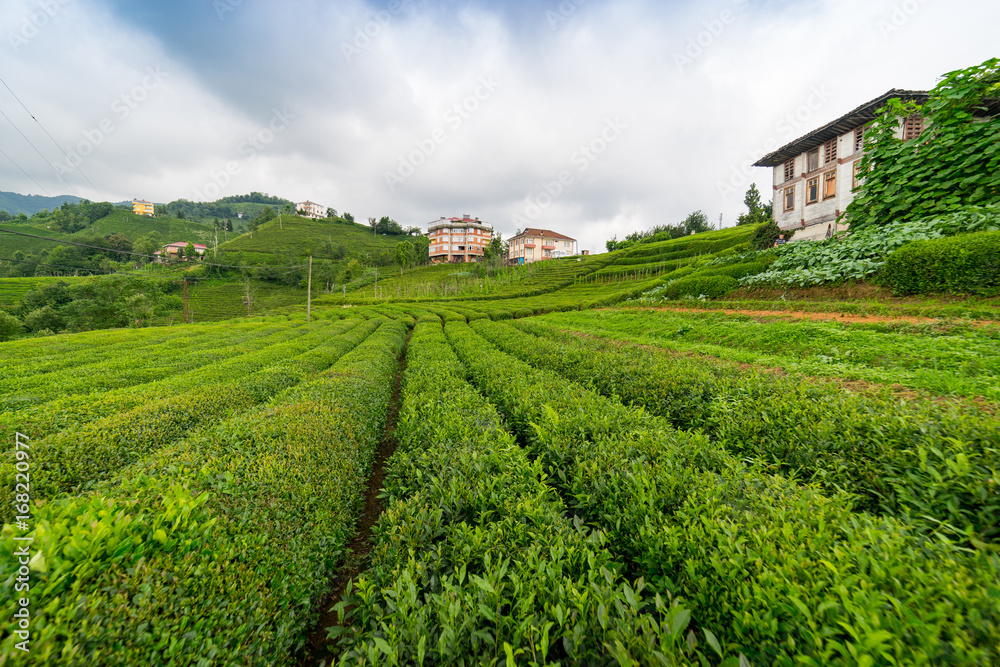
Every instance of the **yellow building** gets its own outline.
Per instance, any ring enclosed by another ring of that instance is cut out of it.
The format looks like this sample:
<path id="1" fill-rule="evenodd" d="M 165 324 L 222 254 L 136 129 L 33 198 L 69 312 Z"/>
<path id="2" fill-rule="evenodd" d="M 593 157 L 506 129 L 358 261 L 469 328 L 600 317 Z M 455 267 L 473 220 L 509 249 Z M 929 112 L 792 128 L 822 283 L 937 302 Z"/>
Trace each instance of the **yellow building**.
<path id="1" fill-rule="evenodd" d="M 152 216 L 154 215 L 154 203 L 144 200 L 132 199 L 133 207 L 134 214 Z"/>

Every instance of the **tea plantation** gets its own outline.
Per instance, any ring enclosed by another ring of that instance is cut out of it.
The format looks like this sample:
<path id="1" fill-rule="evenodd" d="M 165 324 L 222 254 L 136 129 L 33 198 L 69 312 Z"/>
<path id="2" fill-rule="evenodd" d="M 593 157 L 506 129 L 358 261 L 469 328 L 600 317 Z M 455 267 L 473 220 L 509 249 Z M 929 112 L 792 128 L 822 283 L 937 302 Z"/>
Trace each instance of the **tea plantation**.
<path id="1" fill-rule="evenodd" d="M 990 665 L 1000 663 L 1000 364 L 1000 317 L 982 305 L 977 318 L 903 318 L 906 304 L 877 318 L 796 319 L 781 311 L 729 313 L 711 309 L 712 302 L 653 303 L 635 298 L 687 267 L 702 267 L 745 240 L 729 231 L 714 237 L 653 244 L 578 261 L 558 260 L 503 277 L 397 275 L 374 292 L 319 298 L 308 324 L 300 306 L 285 314 L 186 325 L 64 334 L 0 342 L 0 425 L 6 453 L 0 461 L 0 497 L 6 510 L 0 541 L 0 665 Z M 836 301 L 812 300 L 813 309 L 837 310 Z"/>

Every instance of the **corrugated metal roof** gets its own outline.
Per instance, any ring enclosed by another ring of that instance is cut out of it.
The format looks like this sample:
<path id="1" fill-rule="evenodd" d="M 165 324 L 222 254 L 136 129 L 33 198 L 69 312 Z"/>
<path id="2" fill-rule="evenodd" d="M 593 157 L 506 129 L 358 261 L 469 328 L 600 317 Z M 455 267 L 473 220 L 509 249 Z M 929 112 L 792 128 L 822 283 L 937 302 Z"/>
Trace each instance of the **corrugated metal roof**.
<path id="1" fill-rule="evenodd" d="M 773 167 L 781 164 L 789 159 L 819 146 L 827 141 L 852 130 L 874 119 L 876 111 L 886 104 L 890 99 L 897 98 L 907 101 L 915 101 L 921 104 L 927 101 L 929 95 L 927 91 L 916 91 L 897 89 L 891 89 L 882 95 L 864 104 L 835 120 L 791 142 L 759 159 L 753 166 L 764 167 Z"/>

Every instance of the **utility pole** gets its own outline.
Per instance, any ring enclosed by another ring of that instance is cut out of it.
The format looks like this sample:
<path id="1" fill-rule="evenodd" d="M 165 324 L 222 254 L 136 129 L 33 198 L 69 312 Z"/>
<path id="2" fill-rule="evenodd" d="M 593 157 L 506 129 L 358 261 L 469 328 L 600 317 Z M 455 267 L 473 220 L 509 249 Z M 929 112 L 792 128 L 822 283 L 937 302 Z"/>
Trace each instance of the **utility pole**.
<path id="1" fill-rule="evenodd" d="M 312 257 L 310 254 L 309 259 L 309 266 L 307 284 L 307 324 L 311 322 L 311 281 L 312 261 Z"/>

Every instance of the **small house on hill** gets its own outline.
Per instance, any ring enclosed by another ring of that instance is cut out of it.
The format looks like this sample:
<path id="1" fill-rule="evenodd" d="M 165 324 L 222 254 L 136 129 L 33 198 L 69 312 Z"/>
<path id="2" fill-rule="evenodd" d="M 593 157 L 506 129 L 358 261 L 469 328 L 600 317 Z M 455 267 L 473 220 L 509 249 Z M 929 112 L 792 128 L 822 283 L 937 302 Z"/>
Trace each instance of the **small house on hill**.
<path id="1" fill-rule="evenodd" d="M 519 232 L 508 241 L 508 262 L 514 264 L 525 264 L 560 257 L 578 255 L 578 247 L 575 239 L 551 230 L 532 228 L 528 228 Z"/>
<path id="2" fill-rule="evenodd" d="M 154 253 L 162 258 L 172 259 L 176 259 L 179 255 L 184 253 L 189 242 L 175 242 L 164 245 L 162 250 Z M 203 256 L 207 250 L 207 246 L 200 244 L 192 244 L 199 256 Z"/>

